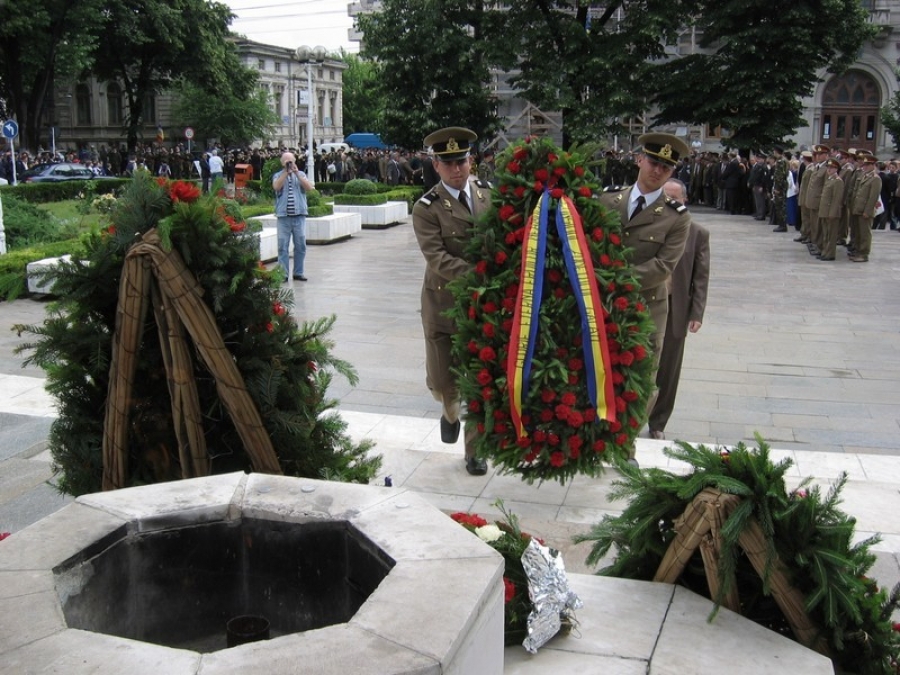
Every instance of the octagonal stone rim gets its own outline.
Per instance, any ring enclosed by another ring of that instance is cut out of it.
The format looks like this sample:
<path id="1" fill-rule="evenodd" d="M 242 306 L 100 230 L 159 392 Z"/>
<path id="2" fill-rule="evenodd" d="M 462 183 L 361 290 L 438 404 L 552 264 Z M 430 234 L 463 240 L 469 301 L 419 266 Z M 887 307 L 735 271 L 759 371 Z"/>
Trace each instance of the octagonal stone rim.
<path id="1" fill-rule="evenodd" d="M 49 574 L 91 543 L 77 548 L 62 540 L 39 561 L 25 552 L 16 556 L 17 541 L 66 539 L 65 524 L 73 519 L 82 521 L 100 537 L 107 537 L 124 527 L 126 536 L 180 527 L 249 518 L 298 523 L 320 520 L 347 520 L 396 562 L 393 568 L 348 623 L 206 654 L 109 636 L 148 654 L 160 649 L 192 655 L 186 662 L 227 668 L 230 654 L 252 649 L 257 667 L 273 674 L 280 672 L 275 664 L 284 647 L 297 641 L 297 635 L 316 635 L 306 643 L 319 644 L 331 630 L 361 630 L 386 647 L 397 651 L 398 664 L 416 662 L 423 673 L 451 662 L 484 609 L 502 612 L 502 594 L 497 592 L 503 572 L 503 557 L 415 493 L 398 489 L 237 472 L 229 474 L 85 495 L 60 511 L 11 536 L 0 550 L 0 571 L 15 588 L 17 575 Z M 0 656 L 62 633 L 90 642 L 94 634 L 67 627 L 57 592 L 32 594 L 32 606 L 55 617 L 41 634 L 6 635 L 0 639 Z M 399 636 L 377 607 L 386 600 L 403 607 L 405 632 Z M 436 605 L 436 595 L 422 594 L 421 579 L 431 579 L 435 589 L 447 588 L 442 580 L 453 579 L 453 586 Z M 499 634 L 486 639 L 502 653 L 502 621 Z M 336 654 L 332 673 L 345 673 L 346 666 Z M 436 607 L 442 611 L 439 631 L 433 631 Z M 102 665 L 90 661 L 94 652 L 88 649 L 84 669 Z M 407 590 L 402 580 L 421 580 Z M 431 552 L 412 554 L 424 544 Z M 418 598 L 418 603 L 403 604 L 403 600 Z M 198 672 L 192 666 L 183 673 Z"/>

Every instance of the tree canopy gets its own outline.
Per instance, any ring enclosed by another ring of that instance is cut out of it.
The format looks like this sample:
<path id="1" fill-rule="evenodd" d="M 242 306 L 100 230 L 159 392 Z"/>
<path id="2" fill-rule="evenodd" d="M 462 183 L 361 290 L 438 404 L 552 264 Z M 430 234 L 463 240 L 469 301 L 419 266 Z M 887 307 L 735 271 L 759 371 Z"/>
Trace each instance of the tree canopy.
<path id="1" fill-rule="evenodd" d="M 19 124 L 21 141 L 26 147 L 38 147 L 41 133 L 40 123 L 43 113 L 54 105 L 52 86 L 55 79 L 64 79 L 75 76 L 90 63 L 90 55 L 99 38 L 102 19 L 100 12 L 104 0 L 85 0 L 76 3 L 69 0 L 36 0 L 32 2 L 2 3 L 3 19 L 0 23 L 0 97 L 4 100 L 7 113 L 15 116 Z"/>
<path id="2" fill-rule="evenodd" d="M 379 92 L 378 84 L 380 77 L 380 69 L 375 62 L 362 59 L 359 55 L 343 52 L 340 57 L 348 66 L 342 75 L 343 131 L 345 136 L 357 132 L 369 132 L 382 129 L 381 122 L 386 104 L 384 97 Z"/>
<path id="3" fill-rule="evenodd" d="M 768 0 L 634 0 L 615 0 L 603 6 L 580 0 L 520 0 L 510 12 L 508 4 L 483 0 L 383 0 L 381 12 L 359 17 L 359 26 L 365 35 L 363 55 L 378 60 L 383 90 L 388 100 L 384 130 L 403 144 L 417 145 L 424 131 L 446 124 L 466 124 L 482 134 L 495 127 L 490 68 L 506 70 L 523 97 L 543 109 L 559 110 L 563 114 L 564 144 L 594 139 L 621 130 L 623 120 L 652 111 L 655 123 L 686 123 L 728 127 L 732 135 L 723 142 L 732 147 L 763 147 L 782 142 L 804 124 L 801 97 L 810 93 L 822 69 L 843 70 L 873 31 L 858 0 L 798 1 L 776 10 Z M 691 37 L 697 49 L 685 48 Z"/>
<path id="4" fill-rule="evenodd" d="M 281 121 L 273 109 L 267 93 L 259 88 L 246 97 L 228 96 L 210 96 L 199 87 L 184 80 L 172 90 L 175 100 L 173 108 L 173 117 L 181 124 L 192 127 L 200 139 L 216 138 L 227 147 L 238 145 L 249 145 L 252 141 L 269 137 L 274 126 Z"/>

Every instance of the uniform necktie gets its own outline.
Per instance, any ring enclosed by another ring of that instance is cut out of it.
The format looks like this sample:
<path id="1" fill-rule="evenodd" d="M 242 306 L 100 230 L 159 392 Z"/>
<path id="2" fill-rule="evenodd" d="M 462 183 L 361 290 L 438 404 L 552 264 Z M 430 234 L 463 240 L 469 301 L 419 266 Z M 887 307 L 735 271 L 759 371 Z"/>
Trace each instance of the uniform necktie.
<path id="1" fill-rule="evenodd" d="M 640 195 L 636 201 L 635 207 L 631 215 L 630 219 L 634 219 L 643 209 L 645 204 L 645 199 L 643 195 Z"/>
<path id="2" fill-rule="evenodd" d="M 468 202 L 466 193 L 462 190 L 459 191 L 458 199 L 466 210 L 471 212 Z"/>

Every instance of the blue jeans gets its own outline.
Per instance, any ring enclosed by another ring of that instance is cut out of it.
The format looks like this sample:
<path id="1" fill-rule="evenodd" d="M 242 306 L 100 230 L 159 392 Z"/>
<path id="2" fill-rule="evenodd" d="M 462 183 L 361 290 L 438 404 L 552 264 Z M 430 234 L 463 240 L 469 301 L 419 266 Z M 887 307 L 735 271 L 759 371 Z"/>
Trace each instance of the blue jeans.
<path id="1" fill-rule="evenodd" d="M 300 276 L 304 274 L 304 263 L 306 252 L 306 216 L 286 216 L 277 218 L 277 231 L 278 261 L 289 278 L 293 276 Z M 293 273 L 291 273 L 289 263 L 289 253 L 290 245 L 292 238 L 294 246 L 294 258 Z"/>

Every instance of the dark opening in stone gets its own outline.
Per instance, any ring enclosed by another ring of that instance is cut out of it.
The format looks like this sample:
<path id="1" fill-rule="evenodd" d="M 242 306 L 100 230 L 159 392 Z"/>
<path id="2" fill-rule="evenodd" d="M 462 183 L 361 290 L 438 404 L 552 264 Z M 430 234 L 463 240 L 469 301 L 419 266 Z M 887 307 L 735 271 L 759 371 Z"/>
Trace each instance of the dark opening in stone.
<path id="1" fill-rule="evenodd" d="M 122 527 L 116 537 L 107 537 L 102 547 L 89 547 L 54 570 L 67 626 L 204 653 L 226 648 L 226 623 L 241 615 L 262 616 L 270 622 L 270 638 L 347 622 L 390 571 L 395 562 L 347 521 L 288 523 L 254 519 L 231 522 L 219 522 L 129 536 Z"/>

